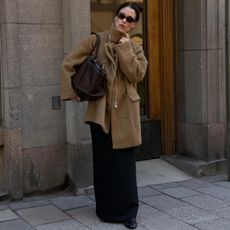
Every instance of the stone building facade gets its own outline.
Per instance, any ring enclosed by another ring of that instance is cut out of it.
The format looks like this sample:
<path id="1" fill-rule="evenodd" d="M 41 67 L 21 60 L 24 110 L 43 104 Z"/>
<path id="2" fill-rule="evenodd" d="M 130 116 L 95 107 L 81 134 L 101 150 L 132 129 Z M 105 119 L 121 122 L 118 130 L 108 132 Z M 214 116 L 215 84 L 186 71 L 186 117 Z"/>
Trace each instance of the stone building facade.
<path id="1" fill-rule="evenodd" d="M 60 65 L 63 58 L 79 41 L 90 33 L 90 0 L 0 0 L 0 56 L 1 90 L 0 169 L 0 184 L 9 195 L 15 199 L 21 199 L 25 193 L 44 191 L 62 186 L 69 183 L 77 189 L 92 185 L 92 163 L 90 134 L 88 126 L 83 123 L 83 118 L 87 103 L 60 102 Z M 179 96 L 178 143 L 177 154 L 164 158 L 183 170 L 187 170 L 194 175 L 199 176 L 214 174 L 226 171 L 226 89 L 226 48 L 225 44 L 226 27 L 225 0 L 198 0 L 186 1 L 178 1 L 178 30 L 179 60 L 178 65 L 179 75 Z"/>

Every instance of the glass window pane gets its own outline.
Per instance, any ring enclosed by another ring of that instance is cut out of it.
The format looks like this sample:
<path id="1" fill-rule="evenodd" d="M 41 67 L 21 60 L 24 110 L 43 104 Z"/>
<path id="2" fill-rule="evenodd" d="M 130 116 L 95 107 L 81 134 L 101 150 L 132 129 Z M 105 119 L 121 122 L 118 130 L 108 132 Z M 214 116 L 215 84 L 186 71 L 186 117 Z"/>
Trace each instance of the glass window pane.
<path id="1" fill-rule="evenodd" d="M 91 0 L 91 32 L 99 32 L 107 30 L 109 30 L 111 27 L 115 12 L 118 7 L 121 3 L 126 2 L 125 0 Z M 143 24 L 144 14 L 142 14 L 138 23 L 137 24 L 136 28 L 132 32 L 131 37 L 134 42 L 142 46 L 144 46 L 144 28 Z M 146 104 L 146 80 L 138 84 L 138 93 L 140 94 L 141 98 L 141 115 L 146 115 L 146 109 L 147 111 Z M 144 0 L 134 1 L 139 3 L 144 5 Z"/>

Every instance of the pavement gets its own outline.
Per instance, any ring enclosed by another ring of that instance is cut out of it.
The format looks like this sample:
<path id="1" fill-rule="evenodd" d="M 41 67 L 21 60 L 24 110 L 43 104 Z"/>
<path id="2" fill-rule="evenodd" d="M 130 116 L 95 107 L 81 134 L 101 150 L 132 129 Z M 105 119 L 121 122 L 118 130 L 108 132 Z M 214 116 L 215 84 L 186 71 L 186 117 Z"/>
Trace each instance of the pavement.
<path id="1" fill-rule="evenodd" d="M 138 177 L 139 182 L 138 186 L 140 206 L 137 218 L 138 225 L 137 230 L 193 230 L 197 229 L 208 230 L 230 230 L 230 182 L 227 181 L 227 175 L 214 176 L 197 179 L 181 174 L 175 181 L 165 182 L 164 174 L 157 172 L 158 178 L 164 178 L 162 183 L 156 180 L 146 184 L 148 180 L 140 181 L 147 172 L 142 170 L 143 175 Z M 93 189 L 89 187 L 81 191 L 81 194 L 75 195 L 68 190 L 60 191 L 56 193 L 37 196 L 26 197 L 21 201 L 12 202 L 9 200 L 0 201 L 0 230 L 83 230 L 125 230 L 124 224 L 116 224 L 104 223 L 99 220 L 95 214 L 95 203 Z M 137 167 L 138 176 L 141 170 L 138 162 Z"/>

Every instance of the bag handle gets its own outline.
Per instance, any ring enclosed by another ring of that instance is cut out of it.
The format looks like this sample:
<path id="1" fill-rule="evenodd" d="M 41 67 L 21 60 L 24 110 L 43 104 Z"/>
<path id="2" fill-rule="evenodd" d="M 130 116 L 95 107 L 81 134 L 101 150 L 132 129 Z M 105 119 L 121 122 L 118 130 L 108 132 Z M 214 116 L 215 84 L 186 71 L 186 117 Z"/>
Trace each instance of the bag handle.
<path id="1" fill-rule="evenodd" d="M 90 34 L 94 34 L 96 37 L 96 41 L 92 50 L 90 54 L 90 57 L 94 51 L 95 52 L 94 57 L 96 60 L 98 52 L 100 43 L 100 39 L 101 40 L 99 35 L 97 33 L 93 32 Z"/>

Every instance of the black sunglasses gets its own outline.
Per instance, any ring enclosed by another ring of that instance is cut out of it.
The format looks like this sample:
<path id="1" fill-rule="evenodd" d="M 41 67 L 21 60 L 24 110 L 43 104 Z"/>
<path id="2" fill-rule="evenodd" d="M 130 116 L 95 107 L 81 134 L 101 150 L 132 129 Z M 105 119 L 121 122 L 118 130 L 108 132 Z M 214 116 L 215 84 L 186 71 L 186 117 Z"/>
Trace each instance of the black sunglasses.
<path id="1" fill-rule="evenodd" d="M 120 20 L 127 19 L 125 20 L 129 23 L 131 23 L 135 22 L 135 19 L 133 17 L 129 16 L 127 16 L 123 13 L 118 13 L 117 16 Z"/>

